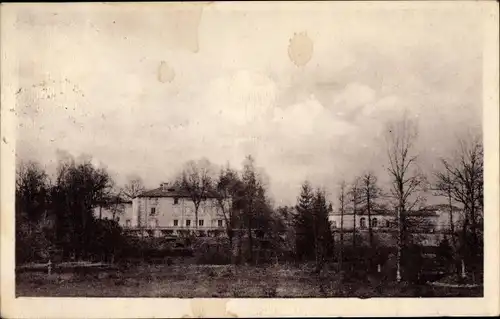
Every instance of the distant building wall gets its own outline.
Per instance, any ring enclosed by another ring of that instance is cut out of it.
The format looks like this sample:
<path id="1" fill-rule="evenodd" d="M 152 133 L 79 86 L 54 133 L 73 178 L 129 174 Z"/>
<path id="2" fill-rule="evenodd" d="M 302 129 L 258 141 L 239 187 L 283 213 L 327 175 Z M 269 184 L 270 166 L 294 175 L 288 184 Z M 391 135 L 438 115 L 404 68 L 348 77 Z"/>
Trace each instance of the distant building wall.
<path id="1" fill-rule="evenodd" d="M 189 198 L 161 197 L 140 197 L 133 200 L 133 212 L 135 216 L 131 220 L 131 227 L 140 227 L 148 229 L 161 228 L 194 229 L 200 229 L 223 228 L 225 225 L 224 219 L 215 200 L 209 199 L 201 202 L 198 212 L 198 227 L 196 227 L 195 208 L 194 204 Z"/>
<path id="2" fill-rule="evenodd" d="M 418 214 L 416 213 L 409 216 L 414 223 L 416 227 L 420 226 L 422 231 L 431 232 L 446 232 L 450 230 L 450 212 L 443 204 L 441 208 Z M 386 212 L 382 214 L 378 213 L 371 214 L 371 221 L 373 229 L 395 228 L 397 224 L 395 214 L 390 214 Z M 356 229 L 368 229 L 368 217 L 366 213 L 357 214 L 355 220 L 352 212 L 346 212 L 343 217 L 343 228 L 347 230 L 353 229 L 354 223 L 356 224 Z M 461 226 L 463 222 L 463 211 L 456 209 L 453 212 L 453 223 L 455 230 L 458 230 Z M 335 213 L 328 216 L 333 227 L 339 229 L 341 222 L 341 217 L 339 213 Z"/>
<path id="3" fill-rule="evenodd" d="M 436 222 L 436 229 L 439 230 L 449 230 L 450 228 L 450 212 L 445 209 L 443 209 L 438 211 L 438 216 Z M 463 213 L 462 211 L 453 211 L 452 216 L 453 214 L 453 223 L 456 230 L 458 230 L 457 228 L 461 227 L 464 218 Z"/>
<path id="4" fill-rule="evenodd" d="M 357 229 L 368 229 L 369 226 L 368 221 L 368 215 L 358 215 L 354 218 L 354 214 L 347 214 L 343 216 L 343 229 L 353 229 L 355 223 Z M 373 214 L 371 217 L 371 224 L 373 229 L 385 228 L 389 228 L 394 222 L 394 216 L 377 214 Z M 341 223 L 341 215 L 330 215 L 329 219 L 332 225 L 332 228 L 340 229 Z"/>
<path id="5" fill-rule="evenodd" d="M 118 222 L 121 227 L 127 227 L 127 221 L 132 220 L 134 216 L 133 211 L 133 206 L 132 202 L 127 202 L 118 204 L 114 208 L 101 206 L 95 207 L 93 211 L 95 218 L 109 219 L 111 220 L 114 218 Z"/>

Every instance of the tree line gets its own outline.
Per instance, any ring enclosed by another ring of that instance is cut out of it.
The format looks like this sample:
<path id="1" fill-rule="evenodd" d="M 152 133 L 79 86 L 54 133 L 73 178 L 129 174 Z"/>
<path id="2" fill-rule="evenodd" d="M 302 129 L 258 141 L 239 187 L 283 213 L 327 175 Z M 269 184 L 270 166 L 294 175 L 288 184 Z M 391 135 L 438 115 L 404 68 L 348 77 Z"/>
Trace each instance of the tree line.
<path id="1" fill-rule="evenodd" d="M 440 164 L 427 178 L 419 168 L 415 144 L 418 134 L 416 123 L 406 116 L 402 120 L 389 123 L 386 131 L 387 171 L 391 181 L 389 190 L 383 190 L 378 184 L 377 176 L 369 169 L 351 182 L 341 181 L 334 203 L 328 201 L 325 190 L 313 187 L 308 181 L 304 182 L 294 207 L 274 207 L 267 189 L 265 173 L 256 167 L 254 158 L 247 156 L 240 171 L 227 166 L 220 168 L 205 159 L 187 161 L 175 181 L 175 186 L 185 191 L 194 205 L 196 223 L 198 227 L 198 213 L 201 203 L 209 197 L 215 199 L 226 228 L 225 233 L 231 249 L 231 263 L 259 263 L 263 257 L 261 251 L 268 249 L 277 260 L 287 254 L 297 261 L 313 261 L 318 271 L 328 262 L 334 260 L 341 264 L 345 260 L 344 255 L 353 254 L 361 242 L 353 228 L 349 252 L 344 241 L 344 220 L 347 209 L 354 217 L 363 212 L 368 216 L 368 246 L 373 252 L 378 246 L 372 229 L 371 216 L 374 211 L 382 208 L 395 212 L 393 222 L 397 230 L 397 279 L 401 280 L 405 257 L 412 244 L 411 227 L 416 222 L 412 213 L 430 191 L 448 200 L 450 225 L 449 238 L 457 268 L 479 271 L 481 267 L 483 236 L 483 146 L 480 136 L 460 139 L 455 152 L 439 160 Z M 95 217 L 94 208 L 106 205 L 119 214 L 118 204 L 120 197 L 133 198 L 145 190 L 140 177 L 131 177 L 124 187 L 118 188 L 106 169 L 94 166 L 90 158 L 74 158 L 67 156 L 59 161 L 55 176 L 51 179 L 41 165 L 35 162 L 19 162 L 16 173 L 16 259 L 20 261 L 33 260 L 57 250 L 65 259 L 110 258 L 123 241 L 123 234 L 118 222 Z M 340 214 L 340 241 L 336 243 L 328 217 L 333 211 L 333 203 Z M 457 203 L 463 210 L 463 221 L 456 230 L 453 211 Z"/>
<path id="2" fill-rule="evenodd" d="M 55 176 L 51 178 L 40 164 L 32 161 L 19 163 L 16 173 L 15 211 L 16 215 L 16 261 L 34 260 L 45 257 L 59 250 L 63 258 L 68 259 L 90 258 L 94 254 L 105 254 L 114 249 L 109 243 L 117 243 L 120 238 L 120 229 L 116 221 L 96 219 L 93 213 L 94 208 L 103 203 L 109 203 L 114 195 L 114 183 L 106 169 L 94 167 L 90 158 L 83 157 L 76 159 L 69 156 L 59 161 Z"/>

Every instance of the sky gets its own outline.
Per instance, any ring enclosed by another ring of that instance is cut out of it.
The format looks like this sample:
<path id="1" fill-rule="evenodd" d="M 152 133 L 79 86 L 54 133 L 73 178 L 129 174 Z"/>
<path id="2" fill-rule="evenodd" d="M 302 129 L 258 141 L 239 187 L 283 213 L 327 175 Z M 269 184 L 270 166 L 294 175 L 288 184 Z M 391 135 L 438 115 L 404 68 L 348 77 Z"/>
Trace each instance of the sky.
<path id="1" fill-rule="evenodd" d="M 293 204 L 305 178 L 315 186 L 325 188 L 333 201 L 341 179 L 349 181 L 367 170 L 373 170 L 383 185 L 387 182 L 387 158 L 384 134 L 388 122 L 398 120 L 404 112 L 418 124 L 419 134 L 414 151 L 420 155 L 418 165 L 426 172 L 434 170 L 440 156 L 446 156 L 453 149 L 457 135 L 470 128 L 480 128 L 482 103 L 482 28 L 479 14 L 467 6 L 383 6 L 374 3 L 364 5 L 316 4 L 183 4 L 120 4 L 19 6 L 17 10 L 16 36 L 19 82 L 16 107 L 17 123 L 16 155 L 18 160 L 37 160 L 52 171 L 56 165 L 59 152 L 64 151 L 74 155 L 90 154 L 97 165 L 106 165 L 118 183 L 124 183 L 129 175 L 140 175 L 149 189 L 177 174 L 186 161 L 205 157 L 215 164 L 240 168 L 246 155 L 251 154 L 269 178 L 269 191 L 276 203 Z"/>

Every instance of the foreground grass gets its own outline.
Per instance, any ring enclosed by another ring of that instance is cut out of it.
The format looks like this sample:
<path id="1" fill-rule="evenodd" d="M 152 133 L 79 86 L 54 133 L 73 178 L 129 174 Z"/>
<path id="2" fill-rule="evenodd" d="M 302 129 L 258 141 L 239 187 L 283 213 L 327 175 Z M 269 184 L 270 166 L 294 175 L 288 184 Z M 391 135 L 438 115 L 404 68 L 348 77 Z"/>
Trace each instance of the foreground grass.
<path id="1" fill-rule="evenodd" d="M 16 276 L 16 296 L 45 297 L 174 297 L 178 298 L 213 297 L 225 298 L 286 297 L 357 297 L 361 298 L 378 297 L 458 297 L 462 296 L 473 297 L 482 296 L 482 289 L 458 289 L 424 286 L 411 286 L 385 281 L 379 278 L 373 277 L 355 281 L 346 281 L 343 276 L 333 271 L 327 272 L 320 277 L 306 267 L 281 266 L 255 267 L 251 266 L 179 265 L 136 265 L 117 270 L 88 275 L 80 275 L 69 273 L 47 275 L 40 273 L 21 273 Z"/>

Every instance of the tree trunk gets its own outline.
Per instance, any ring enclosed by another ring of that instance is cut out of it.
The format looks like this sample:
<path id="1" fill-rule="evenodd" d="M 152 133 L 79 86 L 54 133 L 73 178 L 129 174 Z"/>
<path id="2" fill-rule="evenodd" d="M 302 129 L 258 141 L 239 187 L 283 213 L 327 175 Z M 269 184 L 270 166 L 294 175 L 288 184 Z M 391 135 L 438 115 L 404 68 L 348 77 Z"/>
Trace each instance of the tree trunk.
<path id="1" fill-rule="evenodd" d="M 249 218 L 248 225 L 248 239 L 249 255 L 248 262 L 250 262 L 250 264 L 253 260 L 253 235 L 252 233 L 251 222 Z"/>
<path id="2" fill-rule="evenodd" d="M 477 234 L 476 229 L 476 220 L 475 199 L 473 196 L 473 202 L 471 209 L 471 244 L 470 242 L 471 250 L 470 248 L 471 256 L 471 264 L 469 268 L 471 269 L 471 273 L 473 277 L 477 267 L 478 257 L 477 251 L 479 247 L 478 246 Z"/>
<path id="3" fill-rule="evenodd" d="M 354 204 L 353 213 L 353 234 L 352 243 L 354 249 L 356 246 L 356 216 L 357 214 L 356 209 L 356 204 Z"/>
<path id="4" fill-rule="evenodd" d="M 373 247 L 373 235 L 371 217 L 371 204 L 370 191 L 368 191 L 367 194 L 367 204 L 368 220 L 368 224 L 369 240 L 369 244 L 372 249 Z"/>
<path id="5" fill-rule="evenodd" d="M 236 238 L 235 243 L 236 250 L 235 257 L 235 262 L 236 264 L 240 264 L 241 260 L 242 250 L 242 229 L 238 229 Z"/>
<path id="6" fill-rule="evenodd" d="M 230 229 L 226 231 L 227 234 L 230 247 L 233 247 L 233 239 L 234 233 L 232 229 Z"/>
<path id="7" fill-rule="evenodd" d="M 401 203 L 399 208 L 398 206 L 397 219 L 398 217 L 398 234 L 397 239 L 398 237 L 397 256 L 397 269 L 396 278 L 397 282 L 400 282 L 402 278 L 401 273 L 402 242 L 402 221 L 401 214 L 402 216 L 401 209 Z"/>
<path id="8" fill-rule="evenodd" d="M 195 229 L 198 229 L 198 216 L 199 204 L 195 204 Z"/>
<path id="9" fill-rule="evenodd" d="M 343 262 L 343 257 L 344 239 L 344 233 L 343 229 L 344 223 L 344 212 L 342 207 L 341 209 L 340 228 L 340 240 L 339 259 L 339 265 L 340 270 L 342 270 Z"/>
<path id="10" fill-rule="evenodd" d="M 463 267 L 462 273 L 465 274 L 469 259 L 470 247 L 471 249 L 467 236 L 467 228 L 469 223 L 469 219 L 467 215 L 467 210 L 469 210 L 467 206 L 466 209 L 464 222 L 462 228 L 462 258 L 463 262 L 462 269 Z"/>
<path id="11" fill-rule="evenodd" d="M 450 212 L 449 213 L 449 217 L 450 229 L 449 227 L 451 243 L 455 248 L 455 232 L 453 218 L 453 212 L 452 199 L 450 189 L 448 192 L 448 199 Z"/>
<path id="12" fill-rule="evenodd" d="M 314 254 L 316 267 L 316 271 L 319 271 L 319 255 L 318 248 L 319 250 L 318 243 L 317 224 L 316 212 L 313 212 L 313 227 L 314 245 Z"/>

